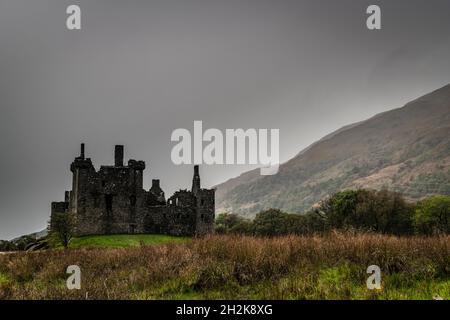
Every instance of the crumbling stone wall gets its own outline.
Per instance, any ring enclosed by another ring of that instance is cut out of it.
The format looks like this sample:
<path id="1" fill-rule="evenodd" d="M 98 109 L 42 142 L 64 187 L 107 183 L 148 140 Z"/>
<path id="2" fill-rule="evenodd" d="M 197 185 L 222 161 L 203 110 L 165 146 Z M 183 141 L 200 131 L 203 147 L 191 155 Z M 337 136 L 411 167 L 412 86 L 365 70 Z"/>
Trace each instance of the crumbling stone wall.
<path id="1" fill-rule="evenodd" d="M 180 190 L 166 201 L 158 179 L 153 179 L 151 189 L 147 191 L 143 189 L 143 173 L 145 166 L 144 161 L 129 160 L 127 165 L 123 165 L 123 146 L 115 146 L 114 166 L 102 166 L 96 171 L 90 158 L 85 158 L 84 151 L 84 144 L 82 144 L 80 156 L 76 158 L 71 165 L 72 179 L 72 190 L 65 193 L 65 202 L 52 202 L 52 212 L 63 212 L 74 215 L 75 225 L 75 231 L 76 235 L 110 234 L 157 233 L 175 235 L 192 235 L 209 233 L 213 231 L 215 209 L 214 200 L 214 190 L 200 189 L 199 167 L 195 165 L 192 191 Z"/>

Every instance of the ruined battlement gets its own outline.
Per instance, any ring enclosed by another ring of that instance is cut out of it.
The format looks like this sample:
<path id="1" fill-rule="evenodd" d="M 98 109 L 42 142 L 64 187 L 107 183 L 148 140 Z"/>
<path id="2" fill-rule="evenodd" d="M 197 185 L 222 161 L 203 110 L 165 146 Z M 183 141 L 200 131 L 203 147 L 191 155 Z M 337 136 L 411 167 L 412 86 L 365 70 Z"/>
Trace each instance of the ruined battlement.
<path id="1" fill-rule="evenodd" d="M 152 187 L 148 190 L 143 189 L 143 172 L 145 168 L 145 162 L 129 159 L 128 165 L 124 165 L 124 146 L 116 145 L 114 151 L 114 165 L 103 165 L 96 171 L 90 158 L 85 158 L 85 145 L 81 144 L 80 155 L 75 158 L 70 167 L 72 174 L 72 191 L 65 191 L 65 202 L 53 202 L 51 208 L 51 215 L 57 212 L 69 214 L 73 216 L 75 223 L 75 231 L 76 235 L 139 233 L 159 233 L 175 235 L 191 235 L 204 234 L 212 232 L 215 212 L 215 190 L 201 189 L 199 167 L 195 166 L 191 191 L 183 190 L 178 191 L 166 201 L 165 194 L 160 185 L 160 179 L 152 179 Z"/>

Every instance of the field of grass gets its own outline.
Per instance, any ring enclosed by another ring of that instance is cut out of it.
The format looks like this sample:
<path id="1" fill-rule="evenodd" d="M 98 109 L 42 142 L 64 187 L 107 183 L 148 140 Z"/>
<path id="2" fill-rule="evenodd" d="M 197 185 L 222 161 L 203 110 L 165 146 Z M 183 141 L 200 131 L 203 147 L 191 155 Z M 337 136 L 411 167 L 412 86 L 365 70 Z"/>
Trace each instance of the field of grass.
<path id="1" fill-rule="evenodd" d="M 260 238 L 245 236 L 212 236 L 184 241 L 173 241 L 161 244 L 143 245 L 125 248 L 87 248 L 33 252 L 23 252 L 0 256 L 0 299 L 207 299 L 430 299 L 437 298 L 450 299 L 450 236 L 402 238 L 370 234 L 342 234 L 334 233 L 327 236 L 288 236 L 272 238 Z M 81 290 L 67 290 L 66 285 L 66 267 L 74 264 L 80 266 L 82 274 Z M 369 265 L 378 265 L 382 272 L 382 289 L 369 291 L 366 286 L 367 275 L 366 270 Z"/>
<path id="2" fill-rule="evenodd" d="M 156 235 L 142 234 L 130 235 L 125 234 L 121 235 L 92 236 L 86 236 L 72 239 L 69 246 L 71 249 L 91 247 L 92 248 L 111 248 L 134 247 L 142 245 L 149 245 L 162 244 L 172 242 L 180 243 L 185 241 L 189 238 L 183 237 L 177 237 L 165 235 Z"/>

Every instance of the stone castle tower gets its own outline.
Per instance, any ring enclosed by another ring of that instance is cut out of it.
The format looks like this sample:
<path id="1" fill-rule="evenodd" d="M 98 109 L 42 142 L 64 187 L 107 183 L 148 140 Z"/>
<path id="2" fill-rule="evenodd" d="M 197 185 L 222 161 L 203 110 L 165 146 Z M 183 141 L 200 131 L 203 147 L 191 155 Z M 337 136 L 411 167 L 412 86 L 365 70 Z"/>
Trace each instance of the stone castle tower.
<path id="1" fill-rule="evenodd" d="M 72 181 L 72 191 L 65 191 L 65 200 L 61 202 L 52 202 L 50 227 L 54 213 L 64 213 L 72 215 L 75 221 L 75 235 L 154 233 L 176 235 L 201 235 L 213 232 L 215 213 L 215 189 L 201 189 L 200 182 L 199 167 L 195 165 L 191 191 L 183 190 L 178 191 L 166 201 L 164 193 L 160 186 L 160 180 L 153 179 L 152 186 L 149 191 L 143 190 L 143 172 L 145 168 L 144 161 L 129 160 L 127 165 L 123 164 L 124 149 L 122 145 L 115 145 L 114 166 L 102 166 L 96 171 L 90 158 L 85 158 L 84 144 L 81 144 L 80 156 L 75 158 L 70 167 L 73 176 Z"/>

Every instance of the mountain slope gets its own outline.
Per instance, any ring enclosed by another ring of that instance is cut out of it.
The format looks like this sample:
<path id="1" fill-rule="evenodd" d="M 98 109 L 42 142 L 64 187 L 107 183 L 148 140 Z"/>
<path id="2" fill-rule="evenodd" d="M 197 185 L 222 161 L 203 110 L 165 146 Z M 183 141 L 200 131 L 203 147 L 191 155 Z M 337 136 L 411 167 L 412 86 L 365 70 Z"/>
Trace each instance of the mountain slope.
<path id="1" fill-rule="evenodd" d="M 450 194 L 450 84 L 442 88 L 408 103 L 403 107 L 379 114 L 367 120 L 344 127 L 315 142 L 292 159 L 281 166 L 278 174 L 273 176 L 259 176 L 259 170 L 250 171 L 217 186 L 217 213 L 226 211 L 251 216 L 263 209 L 271 207 L 279 208 L 291 212 L 302 212 L 331 193 L 348 188 L 372 188 L 379 189 L 384 187 L 404 193 L 406 197 L 415 200 L 433 194 Z"/>
<path id="2" fill-rule="evenodd" d="M 43 229 L 43 230 L 29 234 L 18 237 L 15 238 L 10 241 L 13 242 L 17 242 L 25 238 L 30 237 L 36 240 L 43 238 L 43 237 L 47 236 L 48 233 L 47 229 Z"/>

